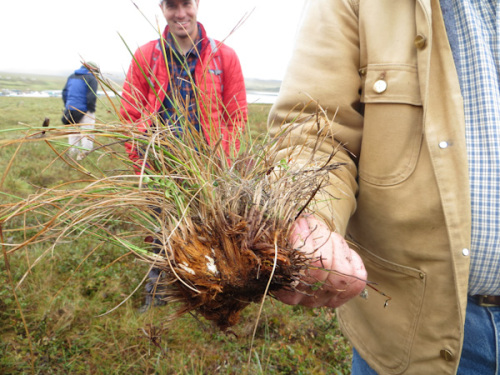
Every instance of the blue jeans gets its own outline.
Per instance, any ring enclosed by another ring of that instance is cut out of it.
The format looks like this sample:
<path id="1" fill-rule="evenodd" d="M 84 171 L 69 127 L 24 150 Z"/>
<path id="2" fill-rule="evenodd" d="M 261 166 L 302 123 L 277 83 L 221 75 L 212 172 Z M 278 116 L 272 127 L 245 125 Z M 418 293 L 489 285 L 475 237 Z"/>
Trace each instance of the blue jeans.
<path id="1" fill-rule="evenodd" d="M 478 305 L 472 297 L 469 296 L 466 314 L 464 344 L 457 375 L 496 375 L 500 369 L 500 307 L 483 307 Z M 353 348 L 352 370 L 351 375 L 378 375 L 361 357 L 357 351 Z"/>

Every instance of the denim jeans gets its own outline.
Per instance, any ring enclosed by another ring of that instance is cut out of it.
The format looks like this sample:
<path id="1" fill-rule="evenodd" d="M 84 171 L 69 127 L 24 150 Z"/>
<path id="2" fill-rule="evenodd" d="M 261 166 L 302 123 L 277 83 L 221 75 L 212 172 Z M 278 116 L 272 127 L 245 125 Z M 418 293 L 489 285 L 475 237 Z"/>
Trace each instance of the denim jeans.
<path id="1" fill-rule="evenodd" d="M 500 369 L 500 307 L 483 307 L 478 305 L 472 297 L 469 297 L 466 314 L 464 344 L 457 375 L 495 375 L 499 373 Z M 357 351 L 353 347 L 352 375 L 378 375 L 361 357 Z"/>

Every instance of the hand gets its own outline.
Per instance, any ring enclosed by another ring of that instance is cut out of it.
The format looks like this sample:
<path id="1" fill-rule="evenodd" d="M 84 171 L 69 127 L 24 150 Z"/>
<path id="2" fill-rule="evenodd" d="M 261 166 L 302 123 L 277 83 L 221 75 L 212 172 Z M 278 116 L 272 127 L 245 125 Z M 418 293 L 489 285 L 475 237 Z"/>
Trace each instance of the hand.
<path id="1" fill-rule="evenodd" d="M 295 248 L 307 254 L 312 259 L 317 259 L 311 264 L 312 268 L 307 271 L 302 283 L 297 286 L 298 291 L 281 290 L 273 294 L 282 302 L 291 305 L 298 304 L 310 307 L 317 307 L 324 306 L 336 308 L 359 294 L 365 288 L 367 275 L 363 262 L 357 253 L 350 248 L 344 238 L 338 234 L 330 231 L 327 225 L 312 215 L 299 217 L 293 225 L 291 230 L 290 239 Z M 319 287 L 310 288 L 306 284 Z"/>

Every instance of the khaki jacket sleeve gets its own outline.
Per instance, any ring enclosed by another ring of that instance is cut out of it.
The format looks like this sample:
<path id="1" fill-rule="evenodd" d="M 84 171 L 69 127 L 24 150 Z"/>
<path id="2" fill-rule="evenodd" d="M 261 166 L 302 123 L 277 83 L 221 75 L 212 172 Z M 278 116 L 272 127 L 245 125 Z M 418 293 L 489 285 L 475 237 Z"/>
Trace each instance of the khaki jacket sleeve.
<path id="1" fill-rule="evenodd" d="M 284 145 L 289 145 L 280 151 L 293 163 L 303 164 L 311 158 L 311 153 L 315 152 L 314 159 L 328 159 L 328 155 L 334 152 L 332 163 L 342 163 L 341 167 L 330 172 L 329 184 L 323 188 L 315 200 L 318 204 L 313 212 L 322 218 L 332 228 L 344 236 L 349 219 L 356 209 L 355 196 L 357 192 L 357 161 L 359 157 L 363 119 L 361 113 L 360 94 L 361 82 L 359 72 L 359 43 L 357 10 L 350 0 L 315 0 L 310 2 L 277 100 L 270 113 L 269 121 L 273 134 L 278 134 L 282 125 L 292 122 L 296 125 Z M 326 125 L 329 134 L 319 148 L 314 140 Z M 323 114 L 328 120 L 322 125 L 318 125 L 318 120 Z M 301 146 L 298 154 L 296 146 Z"/>

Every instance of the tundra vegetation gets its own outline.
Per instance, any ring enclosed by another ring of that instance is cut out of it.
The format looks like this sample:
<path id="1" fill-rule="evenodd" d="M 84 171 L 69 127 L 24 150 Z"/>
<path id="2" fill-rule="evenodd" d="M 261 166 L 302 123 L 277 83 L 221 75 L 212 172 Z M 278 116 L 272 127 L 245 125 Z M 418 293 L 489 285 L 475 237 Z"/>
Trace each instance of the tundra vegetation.
<path id="1" fill-rule="evenodd" d="M 238 319 L 226 325 L 197 309 L 196 303 L 179 308 L 179 295 L 171 296 L 172 303 L 150 309 L 141 315 L 137 310 L 143 302 L 143 281 L 155 257 L 144 254 L 143 231 L 138 230 L 137 221 L 118 219 L 120 210 L 127 211 L 127 207 L 112 204 L 112 197 L 128 197 L 131 205 L 137 205 L 134 215 L 140 218 L 141 230 L 147 227 L 149 214 L 140 216 L 140 207 L 148 207 L 137 195 L 137 184 L 100 184 L 98 190 L 88 188 L 98 179 L 107 180 L 132 173 L 123 155 L 122 132 L 111 126 L 116 126 L 116 99 L 103 98 L 98 104 L 98 123 L 104 125 L 96 136 L 96 144 L 104 147 L 91 153 L 81 162 L 68 161 L 60 121 L 62 102 L 60 98 L 1 97 L 0 102 L 0 165 L 4 166 L 0 178 L 2 215 L 0 219 L 3 255 L 0 262 L 3 271 L 0 275 L 0 373 L 155 373 L 174 374 L 238 373 L 265 374 L 328 373 L 349 374 L 351 349 L 339 331 L 333 310 L 287 306 L 268 298 L 257 304 L 263 298 L 249 299 L 235 312 Z M 173 187 L 158 180 L 168 162 L 162 162 L 155 176 L 139 184 L 151 185 L 152 200 L 157 199 L 159 189 L 164 199 L 175 201 L 179 195 L 192 200 L 202 187 L 198 182 Z M 265 140 L 268 105 L 251 104 L 249 112 L 249 133 L 255 147 Z M 46 138 L 41 125 L 45 118 L 50 118 L 50 136 Z M 65 215 L 71 204 L 79 205 L 78 217 Z M 172 209 L 184 208 L 178 215 L 184 217 L 186 201 Z M 94 212 L 86 211 L 83 207 L 92 200 Z M 210 181 L 211 188 L 225 181 Z M 157 149 L 170 148 L 160 143 Z M 25 137 L 25 142 L 11 141 Z M 12 215 L 12 209 L 23 213 Z M 111 211 L 113 215 L 101 218 Z M 59 221 L 55 227 L 52 218 Z"/>

